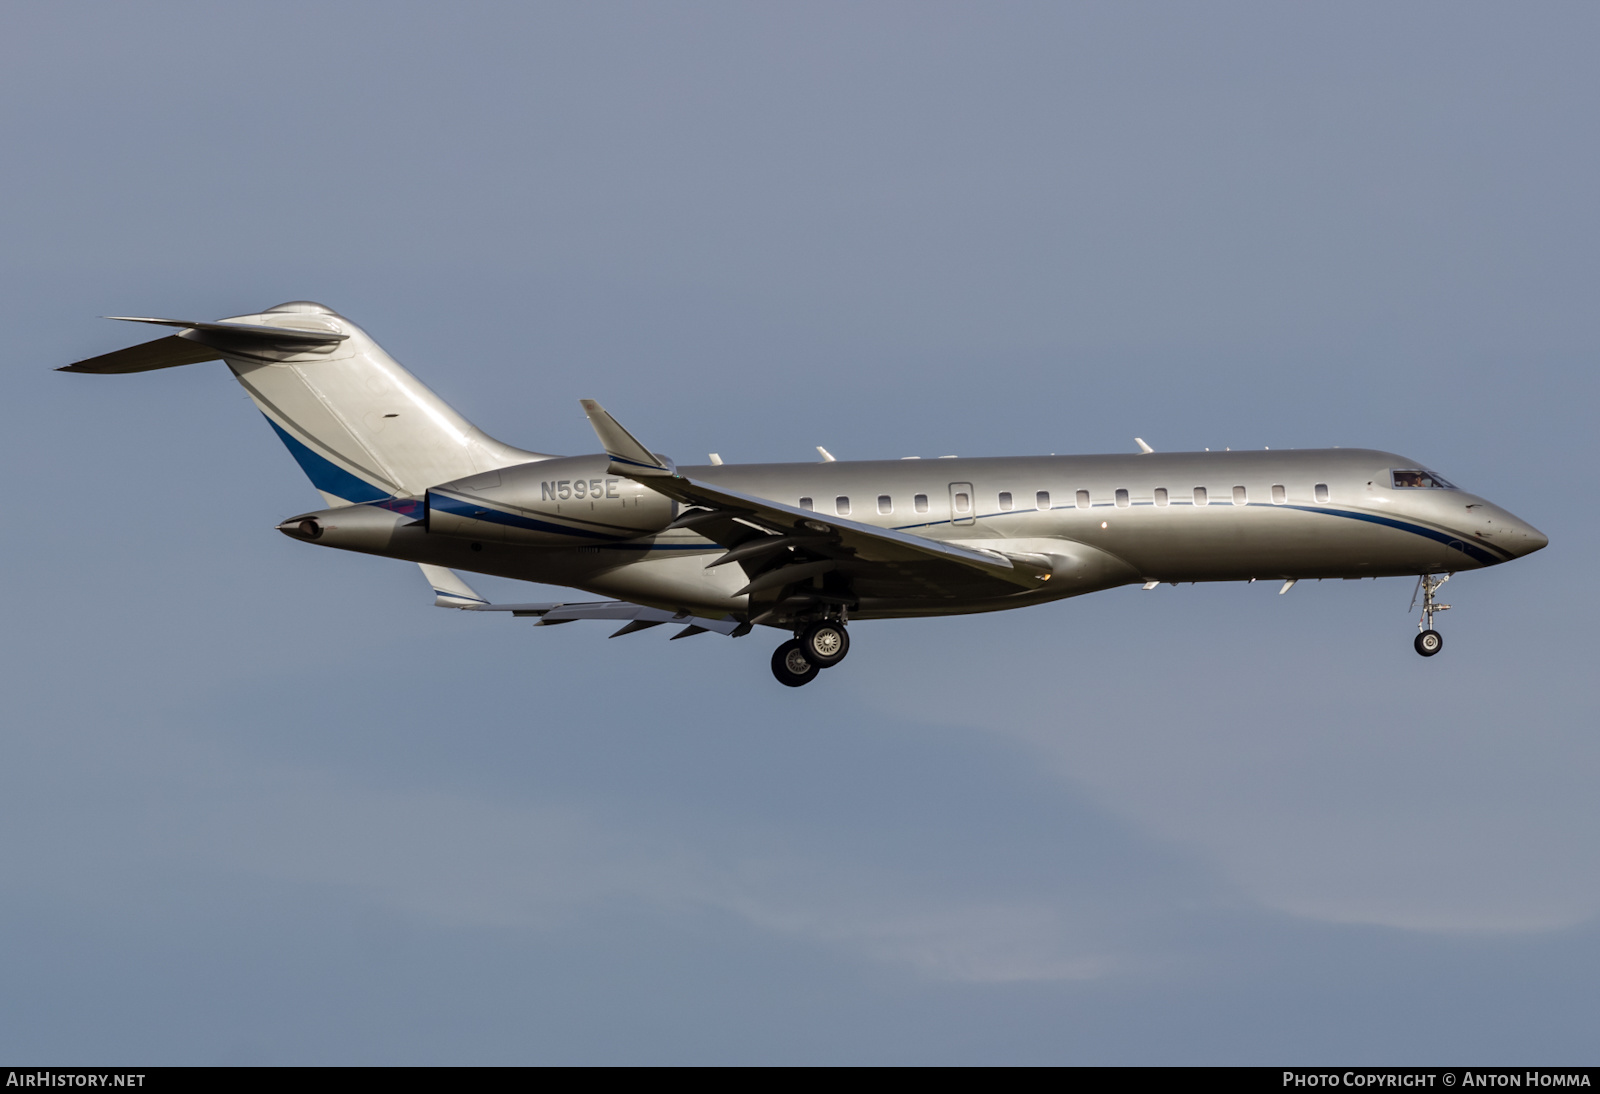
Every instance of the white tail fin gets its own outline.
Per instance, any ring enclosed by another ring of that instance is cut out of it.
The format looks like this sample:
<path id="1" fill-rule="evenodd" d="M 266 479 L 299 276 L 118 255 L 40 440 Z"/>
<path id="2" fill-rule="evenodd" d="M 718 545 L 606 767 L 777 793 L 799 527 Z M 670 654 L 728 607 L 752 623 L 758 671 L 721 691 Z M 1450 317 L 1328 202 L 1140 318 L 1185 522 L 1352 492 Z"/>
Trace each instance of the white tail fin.
<path id="1" fill-rule="evenodd" d="M 213 323 L 152 319 L 134 320 L 184 328 L 177 335 L 68 366 L 65 371 L 112 373 L 139 371 L 220 358 L 225 362 L 331 506 L 419 496 L 431 485 L 547 457 L 500 443 L 470 424 L 395 361 L 356 325 L 321 304 L 299 301 Z"/>

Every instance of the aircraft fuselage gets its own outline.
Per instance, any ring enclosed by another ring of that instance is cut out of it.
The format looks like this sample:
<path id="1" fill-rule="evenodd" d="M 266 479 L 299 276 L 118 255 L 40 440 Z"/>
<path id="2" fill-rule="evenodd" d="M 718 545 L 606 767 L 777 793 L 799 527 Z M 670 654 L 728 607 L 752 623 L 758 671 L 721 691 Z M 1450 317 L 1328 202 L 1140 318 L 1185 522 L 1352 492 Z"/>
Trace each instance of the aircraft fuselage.
<path id="1" fill-rule="evenodd" d="M 1393 473 L 1424 466 L 1390 452 L 1354 449 L 918 459 L 679 467 L 688 478 L 853 521 L 975 547 L 1049 555 L 1079 544 L 1108 559 L 1090 579 L 976 598 L 864 597 L 852 613 L 857 618 L 959 613 L 1017 607 L 1126 583 L 1409 576 L 1483 568 L 1532 552 L 1548 542 L 1538 531 L 1488 500 L 1455 488 L 1396 486 Z M 351 526 L 348 536 L 331 527 L 319 543 L 718 614 L 745 610 L 739 567 L 704 568 L 726 549 L 686 529 L 663 531 L 678 508 L 634 481 L 608 473 L 608 456 L 542 460 L 439 486 L 413 513 L 328 511 L 329 524 Z"/>

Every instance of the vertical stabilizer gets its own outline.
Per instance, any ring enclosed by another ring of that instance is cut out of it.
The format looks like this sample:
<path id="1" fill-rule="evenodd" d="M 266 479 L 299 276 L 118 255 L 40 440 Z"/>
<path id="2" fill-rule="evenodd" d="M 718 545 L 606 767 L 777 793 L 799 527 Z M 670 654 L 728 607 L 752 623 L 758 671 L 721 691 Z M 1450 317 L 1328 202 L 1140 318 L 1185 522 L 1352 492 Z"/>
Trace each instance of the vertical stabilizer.
<path id="1" fill-rule="evenodd" d="M 175 335 L 66 366 L 62 371 L 102 374 L 137 372 L 220 359 L 226 363 L 330 506 L 419 497 L 433 485 L 548 457 L 500 443 L 470 424 L 385 352 L 362 329 L 323 305 L 297 300 L 260 313 L 211 322 L 132 317 L 115 317 L 180 329 Z"/>
<path id="2" fill-rule="evenodd" d="M 278 350 L 263 353 L 247 345 L 223 349 L 222 357 L 319 491 L 334 505 L 422 495 L 429 486 L 490 470 L 546 458 L 498 442 L 473 426 L 394 360 L 359 327 L 322 305 L 293 301 L 257 315 L 235 317 L 225 322 L 324 331 L 346 335 L 337 343 L 289 353 Z"/>

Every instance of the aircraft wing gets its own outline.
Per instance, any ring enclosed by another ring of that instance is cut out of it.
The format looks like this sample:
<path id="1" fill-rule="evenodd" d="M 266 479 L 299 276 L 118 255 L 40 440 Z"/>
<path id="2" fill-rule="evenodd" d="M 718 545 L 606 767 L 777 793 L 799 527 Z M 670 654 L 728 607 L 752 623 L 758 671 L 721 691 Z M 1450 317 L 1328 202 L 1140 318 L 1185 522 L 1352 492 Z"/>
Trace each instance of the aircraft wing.
<path id="1" fill-rule="evenodd" d="M 418 564 L 436 594 L 435 605 L 469 611 L 509 612 L 515 617 L 534 617 L 536 626 L 549 626 L 584 620 L 628 621 L 610 637 L 615 637 L 667 623 L 682 623 L 685 629 L 672 636 L 674 640 L 700 633 L 713 632 L 736 637 L 750 632 L 750 625 L 735 619 L 713 619 L 694 616 L 687 612 L 655 608 L 623 601 L 494 604 L 479 595 L 452 569 L 428 564 Z"/>
<path id="2" fill-rule="evenodd" d="M 736 521 L 760 525 L 780 536 L 806 541 L 809 549 L 865 562 L 904 563 L 932 562 L 956 564 L 1025 588 L 1038 587 L 1038 570 L 1013 556 L 940 541 L 892 529 L 871 526 L 832 516 L 821 517 L 810 511 L 675 475 L 671 478 L 639 478 L 652 488 L 698 510 L 681 516 L 677 526 L 715 527 L 714 513 Z M 694 518 L 706 516 L 705 526 Z M 613 473 L 625 473 L 613 465 Z"/>
<path id="3" fill-rule="evenodd" d="M 755 595 L 834 571 L 857 574 L 857 584 L 872 585 L 874 571 L 891 580 L 897 577 L 926 586 L 966 590 L 975 578 L 993 594 L 995 585 L 1012 590 L 1035 589 L 1050 578 L 1051 563 L 1043 557 L 988 551 L 818 513 L 681 476 L 670 461 L 651 453 L 592 399 L 581 403 L 612 460 L 611 473 L 628 477 L 691 508 L 668 527 L 690 528 L 731 550 L 711 565 L 739 561 L 752 579 L 740 592 Z"/>

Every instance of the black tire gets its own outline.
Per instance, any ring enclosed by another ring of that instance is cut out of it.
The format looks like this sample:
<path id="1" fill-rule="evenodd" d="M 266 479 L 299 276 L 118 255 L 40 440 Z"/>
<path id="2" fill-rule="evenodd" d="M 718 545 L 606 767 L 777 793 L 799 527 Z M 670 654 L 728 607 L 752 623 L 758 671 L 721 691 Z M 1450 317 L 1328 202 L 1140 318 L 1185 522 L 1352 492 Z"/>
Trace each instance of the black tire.
<path id="1" fill-rule="evenodd" d="M 792 639 L 781 644 L 775 651 L 771 660 L 772 673 L 779 682 L 790 687 L 800 687 L 812 681 L 818 674 L 821 669 L 806 657 L 798 640 Z M 797 671 L 798 667 L 804 665 L 804 671 Z"/>
<path id="2" fill-rule="evenodd" d="M 1426 657 L 1432 657 L 1442 649 L 1442 636 L 1435 630 L 1429 629 L 1420 633 L 1414 641 L 1414 647 L 1419 655 Z"/>
<path id="3" fill-rule="evenodd" d="M 842 623 L 823 621 L 810 624 L 799 637 L 800 646 L 806 658 L 820 668 L 832 667 L 842 661 L 849 651 L 849 638 L 846 627 Z"/>

